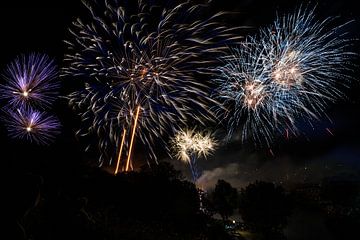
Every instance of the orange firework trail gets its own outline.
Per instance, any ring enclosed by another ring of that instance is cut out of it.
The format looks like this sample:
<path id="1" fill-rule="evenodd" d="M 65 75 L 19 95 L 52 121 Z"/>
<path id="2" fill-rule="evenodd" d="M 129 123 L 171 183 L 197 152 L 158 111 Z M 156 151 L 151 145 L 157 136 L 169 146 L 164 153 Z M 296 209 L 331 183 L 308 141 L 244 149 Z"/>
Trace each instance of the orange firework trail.
<path id="1" fill-rule="evenodd" d="M 129 152 L 126 165 L 125 171 L 128 171 L 130 163 L 131 156 L 133 144 L 133 142 L 135 134 L 137 123 L 140 110 L 140 106 L 138 106 L 137 109 L 135 118 L 134 125 L 132 133 L 130 145 Z"/>
<path id="2" fill-rule="evenodd" d="M 116 166 L 115 173 L 114 172 L 115 176 L 118 172 L 119 167 L 120 163 L 121 157 L 122 152 L 125 138 L 126 134 L 126 129 L 124 129 L 123 132 L 123 134 L 120 147 L 119 151 L 117 164 Z"/>

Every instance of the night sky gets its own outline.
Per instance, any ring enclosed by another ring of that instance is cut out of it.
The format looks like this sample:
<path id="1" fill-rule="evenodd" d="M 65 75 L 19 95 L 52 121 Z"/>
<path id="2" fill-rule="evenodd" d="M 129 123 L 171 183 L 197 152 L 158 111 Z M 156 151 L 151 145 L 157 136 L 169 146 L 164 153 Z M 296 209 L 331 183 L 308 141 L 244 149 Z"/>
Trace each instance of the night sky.
<path id="1" fill-rule="evenodd" d="M 274 155 L 270 154 L 270 149 L 261 149 L 243 145 L 235 140 L 225 146 L 221 146 L 217 152 L 206 160 L 202 160 L 199 165 L 206 173 L 200 180 L 201 184 L 210 186 L 219 178 L 225 178 L 240 187 L 254 179 L 260 178 L 282 182 L 285 178 L 296 181 L 307 179 L 319 180 L 324 175 L 333 175 L 351 172 L 358 172 L 360 165 L 360 152 L 359 129 L 358 124 L 360 119 L 359 96 L 359 88 L 356 81 L 347 93 L 348 98 L 334 105 L 327 111 L 332 121 L 326 120 L 318 123 L 314 129 L 304 126 L 304 136 L 292 138 L 288 141 L 280 141 L 275 143 L 272 149 Z M 65 46 L 62 40 L 68 38 L 68 28 L 78 16 L 83 16 L 86 12 L 81 1 L 17 1 L 10 4 L 1 3 L 0 18 L 2 36 L 0 68 L 4 69 L 7 63 L 19 54 L 35 52 L 45 53 L 56 59 L 57 64 L 61 67 Z M 59 169 L 69 171 L 81 161 L 90 161 L 96 159 L 95 155 L 83 154 L 83 144 L 73 136 L 80 123 L 78 118 L 67 106 L 66 100 L 59 99 L 53 111 L 60 119 L 62 123 L 62 133 L 53 145 L 46 147 L 40 147 L 8 138 L 4 126 L 0 128 L 3 153 L 2 162 L 7 164 L 11 168 L 23 169 L 25 171 L 29 167 L 38 172 L 42 168 Z M 225 21 L 230 26 L 246 26 L 240 34 L 254 33 L 261 26 L 265 26 L 273 21 L 277 12 L 281 14 L 290 12 L 302 3 L 301 1 L 220 1 L 214 0 L 209 11 L 233 11 Z M 340 16 L 339 22 L 354 20 L 347 28 L 353 38 L 358 38 L 360 14 L 355 2 L 347 1 L 319 1 L 316 13 L 319 19 L 329 16 Z M 77 87 L 75 82 L 65 78 L 62 82 L 62 95 L 68 94 Z M 178 168 L 183 169 L 185 176 L 189 174 L 187 167 L 180 163 L 172 161 Z M 355 67 L 353 76 L 357 80 L 358 71 Z M 330 129 L 334 136 L 327 132 L 326 128 Z M 358 47 L 354 47 L 354 51 L 358 51 Z"/>
<path id="2" fill-rule="evenodd" d="M 346 92 L 347 98 L 331 106 L 327 113 L 332 121 L 324 119 L 312 129 L 304 124 L 303 134 L 305 135 L 275 142 L 270 154 L 270 148 L 256 148 L 246 145 L 235 139 L 224 145 L 219 146 L 218 150 L 211 156 L 198 162 L 199 168 L 204 172 L 198 181 L 200 186 L 206 189 L 212 189 L 218 179 L 224 179 L 239 189 L 256 180 L 262 180 L 280 183 L 289 188 L 296 183 L 319 183 L 324 177 L 337 177 L 354 180 L 360 180 L 360 93 L 358 67 L 354 67 L 354 84 Z M 0 27 L 1 31 L 0 58 L 0 67 L 1 71 L 19 54 L 35 52 L 45 53 L 54 58 L 61 67 L 65 48 L 64 39 L 68 38 L 68 28 L 74 19 L 87 13 L 80 0 L 67 0 L 45 1 L 33 0 L 31 1 L 0 1 Z M 44 147 L 17 140 L 10 139 L 3 124 L 0 125 L 1 157 L 1 168 L 3 172 L 14 173 L 11 177 L 15 179 L 19 174 L 28 172 L 51 178 L 66 178 L 66 175 L 75 172 L 84 165 L 96 164 L 97 154 L 84 154 L 84 143 L 75 137 L 75 132 L 81 123 L 77 116 L 68 106 L 66 100 L 59 98 L 51 112 L 58 116 L 62 124 L 62 132 L 52 145 Z M 272 23 L 277 13 L 284 14 L 291 12 L 306 1 L 282 0 L 213 0 L 210 11 L 233 11 L 224 21 L 230 26 L 245 26 L 238 34 L 256 33 L 258 28 Z M 337 0 L 329 1 L 323 0 L 317 2 L 317 18 L 322 19 L 329 16 L 339 16 L 339 23 L 355 20 L 346 27 L 352 38 L 360 38 L 360 10 L 357 6 L 357 1 L 345 0 Z M 61 79 L 62 84 L 61 95 L 68 94 L 78 87 L 71 78 Z M 187 177 L 191 179 L 188 166 L 180 162 L 166 158 L 164 160 L 169 161 Z M 359 53 L 358 41 L 353 51 Z M 328 133 L 327 128 L 334 134 Z"/>

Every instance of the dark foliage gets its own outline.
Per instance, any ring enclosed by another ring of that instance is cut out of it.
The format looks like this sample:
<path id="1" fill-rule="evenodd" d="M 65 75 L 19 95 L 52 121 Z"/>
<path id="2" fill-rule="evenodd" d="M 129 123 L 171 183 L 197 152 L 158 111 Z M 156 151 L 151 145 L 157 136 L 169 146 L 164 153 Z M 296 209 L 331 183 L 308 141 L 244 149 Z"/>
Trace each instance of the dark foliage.
<path id="1" fill-rule="evenodd" d="M 211 200 L 212 206 L 215 212 L 219 213 L 221 217 L 225 220 L 229 218 L 234 212 L 234 211 L 237 207 L 238 197 L 238 193 L 236 189 L 232 187 L 229 183 L 223 180 L 218 180 L 218 181 L 212 194 L 211 195 Z"/>
<path id="2" fill-rule="evenodd" d="M 351 239 L 358 234 L 358 228 L 360 225 L 360 182 L 358 177 L 349 177 L 344 179 L 339 177 L 340 178 L 330 178 L 324 179 L 321 185 L 321 201 L 320 203 L 326 215 L 326 224 L 332 233 L 335 239 Z"/>
<path id="3" fill-rule="evenodd" d="M 261 233 L 265 238 L 270 239 L 280 239 L 282 229 L 286 226 L 288 217 L 290 216 L 293 204 L 290 197 L 286 194 L 284 189 L 280 186 L 277 186 L 272 183 L 264 182 L 254 182 L 256 183 L 248 185 L 245 189 L 242 189 L 240 194 L 239 209 L 240 215 L 247 226 L 251 231 Z"/>
<path id="4" fill-rule="evenodd" d="M 229 236 L 216 222 L 201 212 L 198 191 L 194 184 L 182 179 L 181 175 L 170 164 L 162 163 L 150 169 L 145 167 L 139 172 L 122 173 L 115 176 L 109 174 L 99 169 L 89 169 L 73 176 L 66 176 L 53 182 L 49 182 L 45 179 L 40 191 L 40 182 L 33 184 L 27 179 L 19 181 L 18 187 L 9 192 L 9 201 L 7 205 L 9 209 L 7 218 L 9 234 L 17 239 L 49 240 L 64 239 L 92 239 L 96 240 L 127 239 L 141 240 L 162 239 L 225 239 Z"/>

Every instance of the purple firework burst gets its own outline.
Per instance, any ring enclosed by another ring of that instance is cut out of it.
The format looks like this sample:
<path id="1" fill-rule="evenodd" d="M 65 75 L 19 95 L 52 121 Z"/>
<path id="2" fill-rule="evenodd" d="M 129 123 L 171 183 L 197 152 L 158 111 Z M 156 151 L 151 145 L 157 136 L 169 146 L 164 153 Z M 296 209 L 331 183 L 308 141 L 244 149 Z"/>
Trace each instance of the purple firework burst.
<path id="1" fill-rule="evenodd" d="M 58 95 L 59 83 L 56 79 L 58 71 L 54 61 L 44 54 L 34 54 L 36 53 L 28 55 L 22 55 L 18 57 L 8 65 L 3 75 L 4 83 L 0 85 L 0 98 L 7 100 L 9 106 L 13 108 L 24 107 L 39 107 L 44 109 L 49 107 L 51 105 Z"/>
<path id="2" fill-rule="evenodd" d="M 6 115 L 5 122 L 8 132 L 9 136 L 16 139 L 23 139 L 31 141 L 36 143 L 40 145 L 47 145 L 54 141 L 56 135 L 60 133 L 60 123 L 57 118 L 44 112 L 40 112 L 29 108 L 19 108 L 15 110 L 8 110 Z"/>

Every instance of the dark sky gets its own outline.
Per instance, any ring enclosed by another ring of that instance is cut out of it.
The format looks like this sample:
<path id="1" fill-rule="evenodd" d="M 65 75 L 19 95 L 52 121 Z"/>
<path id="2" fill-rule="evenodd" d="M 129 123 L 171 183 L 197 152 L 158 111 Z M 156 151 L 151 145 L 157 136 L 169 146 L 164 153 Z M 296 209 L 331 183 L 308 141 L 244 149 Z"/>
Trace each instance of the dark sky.
<path id="1" fill-rule="evenodd" d="M 273 149 L 274 157 L 265 149 L 254 149 L 242 146 L 239 142 L 233 142 L 220 148 L 214 155 L 206 160 L 201 160 L 199 165 L 204 171 L 204 175 L 200 180 L 203 185 L 210 186 L 219 178 L 225 178 L 240 187 L 247 183 L 260 178 L 272 181 L 292 180 L 297 181 L 319 180 L 325 176 L 358 174 L 360 167 L 360 145 L 359 134 L 360 112 L 359 95 L 360 89 L 355 83 L 348 93 L 349 99 L 345 99 L 329 109 L 329 115 L 333 122 L 325 121 L 319 124 L 315 130 L 305 129 L 307 136 L 276 144 Z M 0 27 L 1 31 L 0 58 L 0 69 L 4 69 L 7 63 L 21 53 L 39 52 L 46 53 L 56 59 L 57 63 L 61 65 L 64 52 L 64 45 L 62 41 L 67 35 L 67 29 L 76 17 L 81 16 L 86 12 L 80 0 L 56 1 L 11 1 L 11 4 L 0 1 Z M 38 171 L 59 169 L 63 171 L 71 171 L 82 159 L 90 157 L 84 154 L 81 146 L 73 135 L 79 123 L 64 101 L 59 100 L 54 110 L 61 120 L 63 125 L 63 133 L 51 147 L 39 147 L 9 139 L 3 126 L 0 126 L 0 139 L 2 144 L 3 154 L 0 160 L 10 169 L 20 169 L 20 171 Z M 234 26 L 249 26 L 253 28 L 243 33 L 256 32 L 257 27 L 269 24 L 274 20 L 276 13 L 289 13 L 300 5 L 303 1 L 281 0 L 274 1 L 246 0 L 213 0 L 211 11 L 230 11 L 235 12 L 226 19 L 227 24 Z M 355 1 L 343 0 L 332 1 L 318 1 L 317 13 L 320 19 L 329 16 L 340 16 L 340 21 L 356 20 L 347 28 L 354 38 L 359 38 L 360 12 Z M 176 166 L 188 174 L 187 167 L 175 161 Z M 334 137 L 326 132 L 325 128 L 333 129 Z M 69 81 L 64 86 L 63 93 L 67 92 Z M 357 79 L 358 73 L 357 68 L 353 76 Z M 358 52 L 358 48 L 353 49 Z"/>

